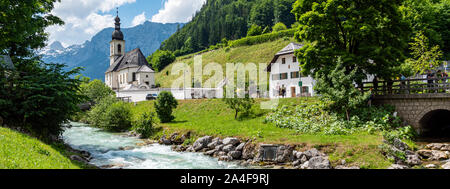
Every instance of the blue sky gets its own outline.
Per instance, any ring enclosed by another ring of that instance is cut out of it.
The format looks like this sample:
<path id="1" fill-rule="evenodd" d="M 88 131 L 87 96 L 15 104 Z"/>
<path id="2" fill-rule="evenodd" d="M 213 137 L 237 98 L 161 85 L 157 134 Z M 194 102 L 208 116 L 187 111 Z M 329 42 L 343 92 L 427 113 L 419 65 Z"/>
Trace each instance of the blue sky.
<path id="1" fill-rule="evenodd" d="M 114 18 L 116 15 L 116 7 L 119 7 L 119 15 L 122 21 L 122 27 L 126 28 L 135 26 L 143 23 L 147 21 L 162 23 L 185 23 L 191 20 L 193 14 L 202 7 L 206 0 L 62 0 L 61 3 L 56 3 L 52 13 L 62 19 L 66 24 L 62 26 L 53 26 L 46 29 L 50 35 L 48 45 L 58 40 L 66 47 L 75 44 L 81 44 L 90 39 L 98 32 L 105 28 L 114 26 Z"/>

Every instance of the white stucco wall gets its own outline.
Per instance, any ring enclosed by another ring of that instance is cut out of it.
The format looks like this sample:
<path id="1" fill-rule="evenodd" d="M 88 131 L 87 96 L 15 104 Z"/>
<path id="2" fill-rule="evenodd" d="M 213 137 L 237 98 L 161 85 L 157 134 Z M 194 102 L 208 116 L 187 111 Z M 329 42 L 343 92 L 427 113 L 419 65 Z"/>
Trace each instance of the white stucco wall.
<path id="1" fill-rule="evenodd" d="M 284 85 L 286 89 L 286 97 L 292 97 L 292 88 L 295 87 L 295 96 L 301 96 L 301 91 L 299 84 L 301 80 L 303 83 L 302 87 L 308 87 L 308 91 L 312 97 L 314 93 L 313 89 L 315 82 L 312 77 L 291 78 L 291 72 L 300 72 L 300 69 L 298 61 L 294 62 L 293 57 L 294 59 L 294 54 L 287 54 L 279 57 L 274 64 L 271 65 L 271 69 L 269 85 L 270 87 L 269 92 L 270 98 L 280 98 L 278 90 Z M 287 79 L 274 80 L 274 75 L 280 74 L 282 73 L 287 73 Z M 285 58 L 285 64 L 282 64 L 282 59 Z"/>
<path id="2" fill-rule="evenodd" d="M 119 97 L 130 97 L 130 98 L 132 102 L 137 102 L 146 101 L 146 96 L 149 94 L 158 94 L 163 91 L 168 91 L 172 93 L 173 95 L 177 100 L 192 99 L 192 92 L 194 92 L 194 98 L 201 98 L 205 97 L 210 99 L 215 98 L 223 98 L 223 89 L 152 89 L 148 90 L 142 90 L 116 91 L 116 96 Z"/>

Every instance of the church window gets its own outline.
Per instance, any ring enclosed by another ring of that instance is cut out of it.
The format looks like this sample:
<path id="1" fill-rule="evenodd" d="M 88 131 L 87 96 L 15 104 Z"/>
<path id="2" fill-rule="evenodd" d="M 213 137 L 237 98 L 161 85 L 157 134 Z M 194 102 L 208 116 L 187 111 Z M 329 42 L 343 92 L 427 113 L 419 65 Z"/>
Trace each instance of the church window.
<path id="1" fill-rule="evenodd" d="M 132 77 L 132 81 L 136 81 L 136 74 L 137 73 L 133 72 Z"/>
<path id="2" fill-rule="evenodd" d="M 122 51 L 121 46 L 122 48 L 121 44 L 118 44 L 118 53 L 122 53 Z"/>

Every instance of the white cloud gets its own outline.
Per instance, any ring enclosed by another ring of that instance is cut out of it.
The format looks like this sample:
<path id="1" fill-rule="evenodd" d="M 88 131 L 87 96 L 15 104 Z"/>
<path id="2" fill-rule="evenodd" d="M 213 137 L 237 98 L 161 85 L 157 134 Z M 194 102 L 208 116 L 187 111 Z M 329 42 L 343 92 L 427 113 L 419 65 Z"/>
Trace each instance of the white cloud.
<path id="1" fill-rule="evenodd" d="M 145 12 L 141 13 L 143 14 L 138 15 L 135 17 L 134 18 L 132 22 L 132 27 L 142 24 L 146 21 L 146 19 Z"/>
<path id="2" fill-rule="evenodd" d="M 152 22 L 167 23 L 184 22 L 182 23 L 189 22 L 192 18 L 192 17 L 196 11 L 200 10 L 203 5 L 206 1 L 207 0 L 166 0 L 164 4 L 164 6 L 157 14 L 152 17 Z"/>
<path id="3" fill-rule="evenodd" d="M 59 41 L 65 45 L 80 44 L 89 39 L 95 34 L 105 28 L 114 26 L 114 20 L 115 15 L 106 14 L 104 15 L 101 14 L 112 10 L 125 4 L 137 2 L 134 0 L 63 0 L 59 3 L 56 3 L 52 13 L 53 14 L 61 18 L 66 24 L 62 26 L 55 26 L 49 27 L 46 31 L 50 33 L 49 44 L 55 41 Z"/>

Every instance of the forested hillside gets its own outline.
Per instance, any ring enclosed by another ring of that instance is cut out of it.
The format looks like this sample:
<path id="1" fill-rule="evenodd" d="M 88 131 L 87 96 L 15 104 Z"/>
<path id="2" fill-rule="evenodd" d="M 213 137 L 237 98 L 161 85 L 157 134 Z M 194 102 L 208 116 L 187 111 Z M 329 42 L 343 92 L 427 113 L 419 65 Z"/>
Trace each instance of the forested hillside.
<path id="1" fill-rule="evenodd" d="M 161 50 L 166 50 L 173 51 L 178 56 L 187 54 L 205 49 L 220 42 L 225 38 L 229 40 L 239 39 L 246 36 L 249 29 L 253 24 L 259 26 L 266 32 L 270 32 L 275 24 L 280 22 L 289 27 L 295 22 L 295 17 L 291 12 L 293 4 L 296 0 L 208 0 L 202 8 L 194 17 L 192 21 L 179 30 L 161 45 Z"/>

